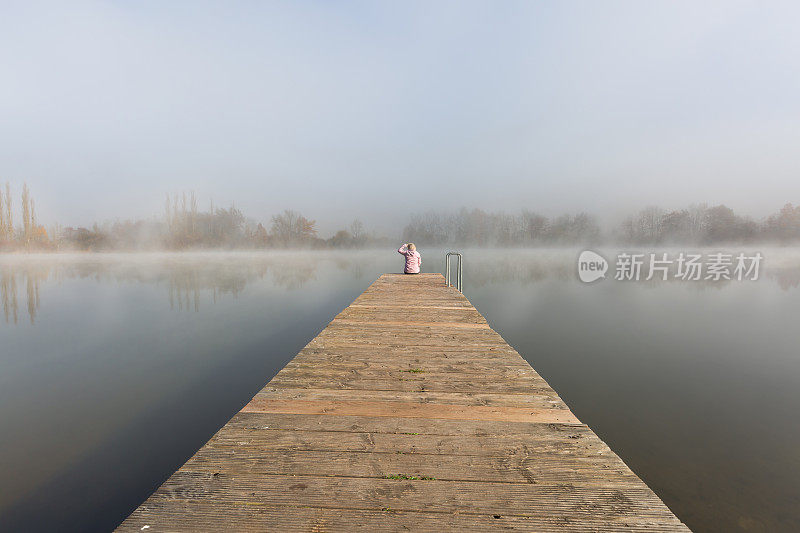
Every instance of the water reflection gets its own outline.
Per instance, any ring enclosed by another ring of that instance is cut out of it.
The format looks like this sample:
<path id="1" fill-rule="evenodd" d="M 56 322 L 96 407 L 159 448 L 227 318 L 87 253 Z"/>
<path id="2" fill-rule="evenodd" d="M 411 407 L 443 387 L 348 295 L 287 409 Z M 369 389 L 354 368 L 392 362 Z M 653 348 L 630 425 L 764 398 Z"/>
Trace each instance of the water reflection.
<path id="1" fill-rule="evenodd" d="M 165 287 L 171 310 L 199 312 L 203 295 L 209 295 L 212 303 L 225 296 L 236 298 L 244 291 L 248 283 L 268 279 L 275 286 L 288 290 L 300 289 L 309 282 L 316 280 L 320 264 L 324 261 L 338 270 L 350 272 L 355 280 L 363 277 L 369 269 L 365 265 L 374 264 L 374 255 L 358 254 L 354 257 L 340 256 L 320 253 L 294 254 L 169 254 L 154 256 L 91 255 L 77 256 L 32 256 L 0 262 L 0 286 L 5 323 L 17 324 L 20 318 L 20 305 L 26 303 L 30 322 L 34 325 L 40 303 L 39 288 L 42 283 L 50 281 L 60 282 L 66 279 L 87 279 L 102 283 L 141 283 Z M 23 284 L 26 288 L 25 303 L 19 290 Z"/>
<path id="2" fill-rule="evenodd" d="M 4 474 L 0 486 L 0 531 L 108 531 L 193 453 L 342 309 L 380 273 L 398 268 L 397 254 L 387 253 L 256 253 L 0 255 L 0 295 L 3 307 L 0 330 L 0 466 Z"/>
<path id="3" fill-rule="evenodd" d="M 2 302 L 4 319 L 6 323 L 17 324 L 20 319 L 18 288 L 25 285 L 26 309 L 31 324 L 35 324 L 40 303 L 40 284 L 49 279 L 51 274 L 51 269 L 40 265 L 36 266 L 32 265 L 24 268 L 12 268 L 4 264 L 0 268 L 0 298 Z"/>
<path id="4" fill-rule="evenodd" d="M 17 256 L 0 260 L 0 293 L 5 324 L 19 324 L 22 301 L 30 323 L 35 325 L 40 305 L 40 288 L 43 283 L 77 279 L 93 280 L 99 283 L 140 283 L 165 287 L 170 309 L 178 311 L 199 311 L 206 294 L 211 304 L 226 296 L 236 298 L 245 291 L 247 284 L 256 281 L 270 280 L 273 285 L 288 290 L 296 290 L 316 280 L 320 265 L 349 273 L 352 279 L 360 279 L 392 269 L 391 255 L 383 251 L 360 251 L 356 252 L 253 253 L 104 254 Z M 525 286 L 548 280 L 576 282 L 575 263 L 577 252 L 572 250 L 515 250 L 511 251 L 469 251 L 465 253 L 467 287 L 478 288 L 493 284 L 514 282 Z M 762 276 L 756 283 L 776 283 L 782 291 L 800 288 L 800 257 L 792 251 L 778 250 L 767 254 Z M 633 282 L 643 287 L 654 288 L 666 283 L 684 284 L 698 290 L 723 289 L 731 284 L 752 282 L 724 281 L 654 280 Z M 437 257 L 444 255 L 444 251 L 429 252 L 428 270 L 435 269 Z M 24 285 L 25 295 L 20 294 Z M 379 263 L 384 269 L 376 269 Z"/>
<path id="5" fill-rule="evenodd" d="M 781 289 L 785 291 L 798 288 L 800 285 L 800 268 L 796 267 L 778 267 L 771 270 L 768 274 L 769 277 L 777 282 Z"/>
<path id="6" fill-rule="evenodd" d="M 263 254 L 175 254 L 155 256 L 122 256 L 118 255 L 98 256 L 32 256 L 0 262 L 0 295 L 2 299 L 4 321 L 9 324 L 16 324 L 20 321 L 21 305 L 25 305 L 31 325 L 35 323 L 40 303 L 40 284 L 52 281 L 58 283 L 67 279 L 84 279 L 104 283 L 137 283 L 164 286 L 171 309 L 181 311 L 200 311 L 202 295 L 209 295 L 213 304 L 226 295 L 236 299 L 245 289 L 247 284 L 259 280 L 269 279 L 273 285 L 288 290 L 295 290 L 316 279 L 319 266 L 327 257 L 322 254 L 267 255 Z M 363 277 L 365 271 L 364 262 L 371 263 L 367 257 L 359 259 L 338 258 L 328 263 L 341 271 L 351 271 L 355 278 Z M 21 295 L 21 286 L 25 286 L 25 296 Z"/>
<path id="7" fill-rule="evenodd" d="M 392 249 L 353 252 L 116 254 L 0 256 L 0 294 L 6 327 L 0 327 L 0 463 L 7 486 L 0 485 L 0 529 L 27 531 L 77 530 L 108 531 L 193 453 L 342 309 L 382 273 L 400 270 L 403 262 Z M 584 286 L 575 273 L 579 250 L 464 250 L 466 295 L 497 329 L 549 382 L 576 412 L 697 531 L 796 530 L 800 517 L 794 497 L 800 473 L 797 453 L 800 430 L 792 421 L 800 407 L 796 292 L 800 284 L 800 250 L 761 250 L 765 258 L 758 282 L 647 281 L 618 282 L 610 279 Z M 444 250 L 423 250 L 426 272 L 444 267 Z"/>
<path id="8" fill-rule="evenodd" d="M 3 277 L 0 280 L 0 289 L 2 292 L 3 305 L 5 321 L 8 323 L 13 316 L 13 323 L 17 324 L 18 318 L 18 309 L 16 291 L 16 275 L 13 273 L 7 273 L 5 268 L 0 275 Z"/>

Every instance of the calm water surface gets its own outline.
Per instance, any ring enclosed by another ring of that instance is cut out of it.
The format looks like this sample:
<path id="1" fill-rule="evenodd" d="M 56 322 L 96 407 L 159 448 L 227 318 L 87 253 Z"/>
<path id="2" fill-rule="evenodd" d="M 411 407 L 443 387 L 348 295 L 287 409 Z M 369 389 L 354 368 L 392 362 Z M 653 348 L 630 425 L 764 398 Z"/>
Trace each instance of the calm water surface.
<path id="1" fill-rule="evenodd" d="M 256 393 L 269 379 L 379 275 L 402 267 L 399 256 L 391 250 L 344 253 L 222 253 L 154 255 L 0 256 L 0 469 L 0 531 L 110 531 Z M 489 321 L 554 387 L 582 421 L 588 423 L 686 524 L 698 531 L 800 531 L 800 304 L 800 252 L 767 249 L 761 279 L 753 282 L 619 282 L 609 279 L 585 286 L 574 275 L 578 250 L 467 251 L 465 255 L 465 293 Z M 422 249 L 427 271 L 442 268 L 443 252 Z"/>

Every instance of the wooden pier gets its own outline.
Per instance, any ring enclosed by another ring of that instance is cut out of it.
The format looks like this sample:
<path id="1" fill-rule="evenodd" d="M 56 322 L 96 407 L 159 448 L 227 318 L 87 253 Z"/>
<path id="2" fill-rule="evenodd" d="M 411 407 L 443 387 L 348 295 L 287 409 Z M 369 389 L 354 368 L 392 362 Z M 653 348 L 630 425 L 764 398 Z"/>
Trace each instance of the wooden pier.
<path id="1" fill-rule="evenodd" d="M 543 378 L 495 332 L 462 294 L 446 286 L 440 274 L 403 275 L 387 274 L 380 277 L 314 339 L 188 461 L 122 523 L 118 531 L 440 531 L 444 530 L 597 531 L 633 530 L 688 531 L 669 509 L 588 427 L 580 422 Z"/>

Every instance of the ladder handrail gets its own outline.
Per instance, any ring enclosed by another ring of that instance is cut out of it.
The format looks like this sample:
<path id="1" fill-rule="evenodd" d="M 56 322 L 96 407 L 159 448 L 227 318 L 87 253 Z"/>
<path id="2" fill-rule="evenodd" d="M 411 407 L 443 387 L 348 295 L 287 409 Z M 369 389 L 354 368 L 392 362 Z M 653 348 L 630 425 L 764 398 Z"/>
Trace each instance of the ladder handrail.
<path id="1" fill-rule="evenodd" d="M 457 267 L 456 282 L 455 286 L 458 291 L 463 293 L 463 274 L 462 263 L 463 257 L 461 253 L 451 251 L 446 254 L 446 283 L 448 287 L 452 286 L 451 282 L 450 263 L 451 255 L 454 255 L 458 257 Z"/>

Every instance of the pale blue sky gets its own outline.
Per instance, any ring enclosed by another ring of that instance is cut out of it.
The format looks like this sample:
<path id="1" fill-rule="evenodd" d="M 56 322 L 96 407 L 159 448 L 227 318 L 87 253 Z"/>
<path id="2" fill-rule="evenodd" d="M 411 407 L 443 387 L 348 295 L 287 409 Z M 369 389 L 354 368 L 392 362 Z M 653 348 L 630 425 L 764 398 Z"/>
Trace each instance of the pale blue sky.
<path id="1" fill-rule="evenodd" d="M 800 199 L 800 9 L 794 2 L 440 2 L 21 2 L 0 3 L 0 181 L 29 182 L 43 220 L 82 225 L 96 219 L 149 216 L 161 212 L 164 194 L 194 189 L 204 205 L 236 202 L 247 214 L 264 221 L 282 208 L 294 208 L 317 220 L 325 233 L 356 218 L 389 233 L 413 211 L 464 206 L 514 210 L 524 207 L 550 214 L 584 209 L 607 218 L 651 203 L 674 208 L 693 202 L 723 203 L 757 217 Z"/>

